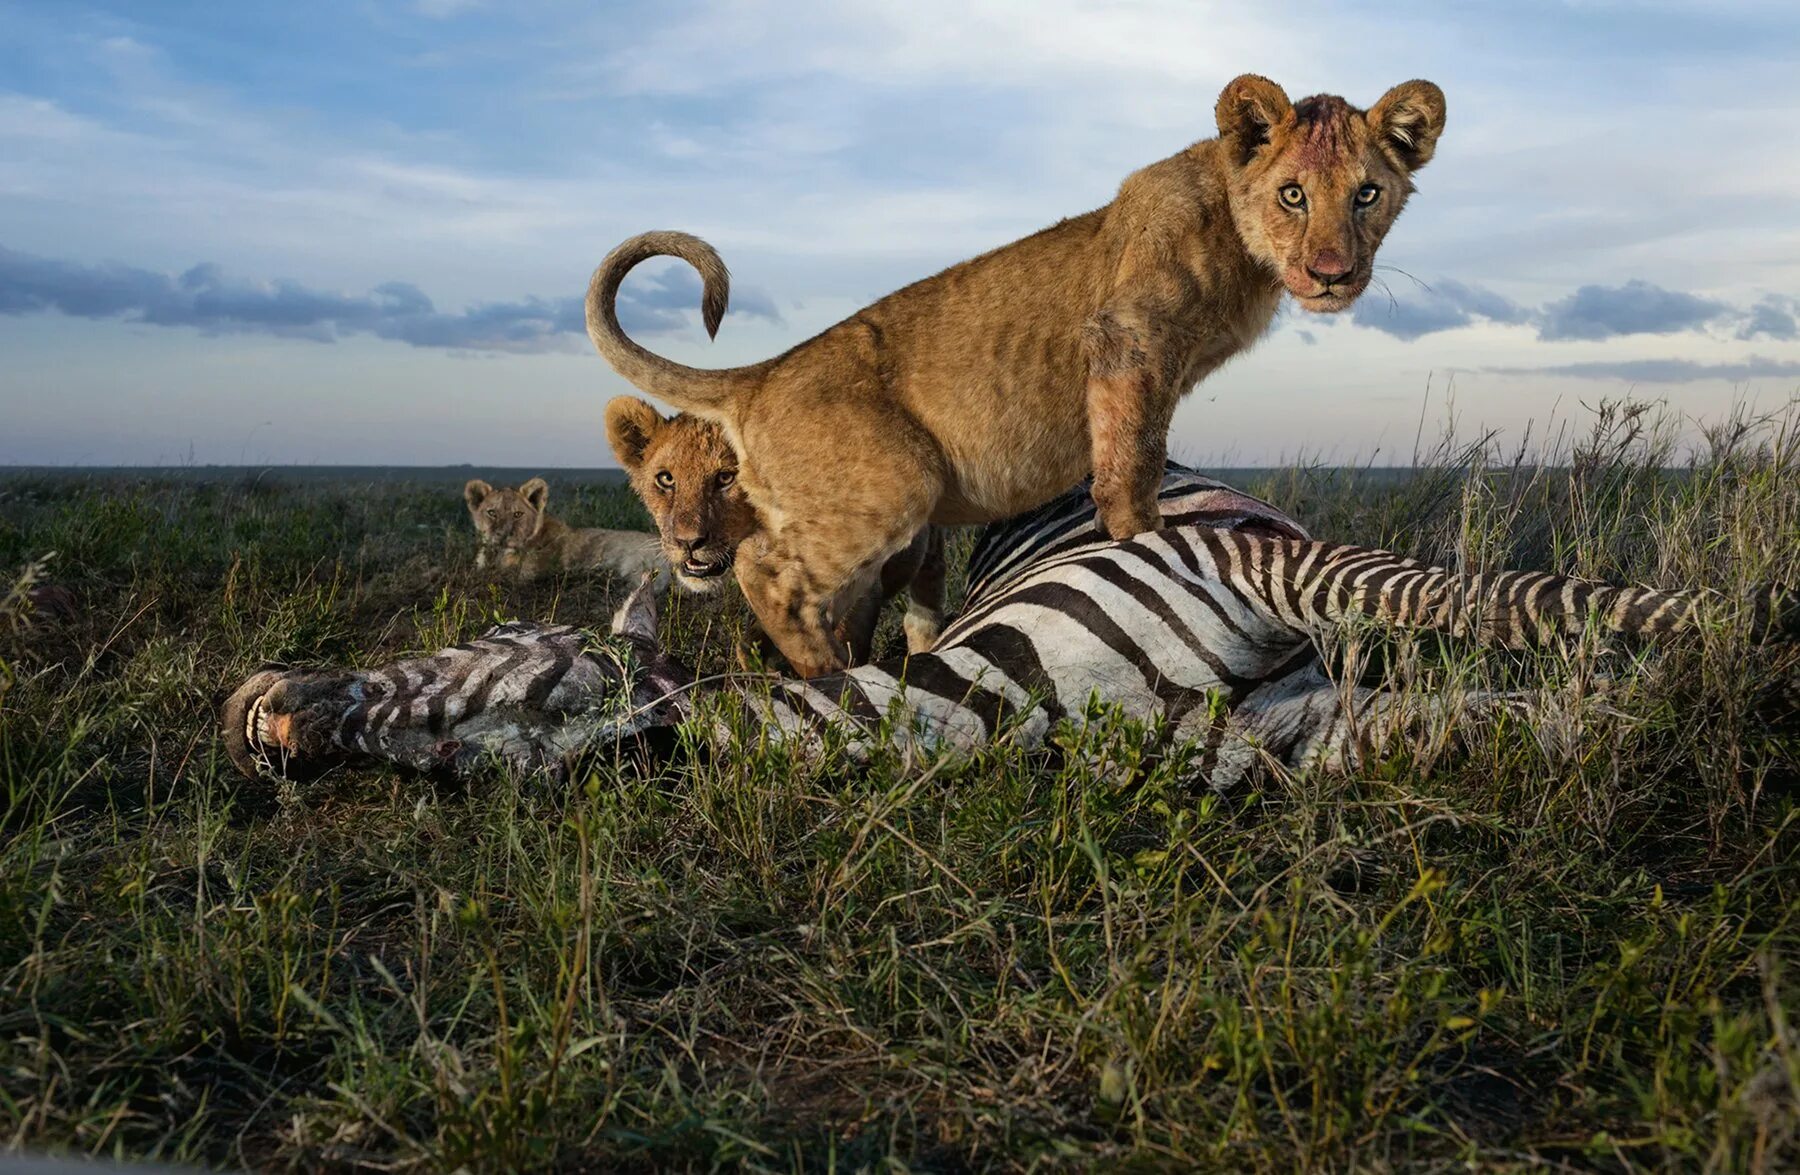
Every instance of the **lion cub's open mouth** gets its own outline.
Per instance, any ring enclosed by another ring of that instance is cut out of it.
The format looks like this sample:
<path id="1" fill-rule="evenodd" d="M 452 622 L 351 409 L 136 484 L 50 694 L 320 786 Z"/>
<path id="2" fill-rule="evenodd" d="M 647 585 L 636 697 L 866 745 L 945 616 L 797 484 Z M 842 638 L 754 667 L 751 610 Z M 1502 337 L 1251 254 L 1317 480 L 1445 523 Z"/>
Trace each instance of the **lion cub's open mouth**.
<path id="1" fill-rule="evenodd" d="M 687 577 L 697 579 L 707 579 L 721 576 L 729 570 L 730 561 L 723 559 L 708 562 L 687 558 L 681 565 L 682 574 Z"/>

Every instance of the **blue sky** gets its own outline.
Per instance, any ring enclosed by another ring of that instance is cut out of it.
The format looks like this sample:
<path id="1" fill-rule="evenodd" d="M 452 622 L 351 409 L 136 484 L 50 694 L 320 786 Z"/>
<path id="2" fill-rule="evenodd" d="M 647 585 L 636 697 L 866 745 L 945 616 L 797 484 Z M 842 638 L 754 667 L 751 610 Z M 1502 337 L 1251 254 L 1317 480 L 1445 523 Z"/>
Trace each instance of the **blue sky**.
<path id="1" fill-rule="evenodd" d="M 1424 413 L 1519 436 L 1630 390 L 1703 421 L 1743 403 L 1775 408 L 1800 389 L 1800 94 L 1791 83 L 1800 25 L 1792 3 L 1213 4 L 1182 0 L 768 0 L 674 0 L 647 4 L 514 0 L 323 0 L 307 3 L 0 1 L 0 463 L 369 462 L 567 466 L 606 463 L 600 407 L 626 388 L 590 350 L 574 308 L 593 264 L 620 238 L 654 227 L 694 230 L 721 248 L 738 284 L 719 340 L 706 342 L 685 271 L 648 268 L 627 285 L 622 317 L 649 346 L 691 363 L 733 365 L 783 350 L 893 287 L 1107 200 L 1126 173 L 1210 134 L 1215 94 L 1237 72 L 1265 72 L 1298 96 L 1335 91 L 1365 106 L 1396 81 L 1427 76 L 1448 93 L 1449 129 L 1380 259 L 1397 268 L 1350 313 L 1326 319 L 1290 309 L 1265 343 L 1202 385 L 1177 415 L 1173 447 L 1196 460 L 1251 464 L 1298 456 L 1405 461 Z"/>

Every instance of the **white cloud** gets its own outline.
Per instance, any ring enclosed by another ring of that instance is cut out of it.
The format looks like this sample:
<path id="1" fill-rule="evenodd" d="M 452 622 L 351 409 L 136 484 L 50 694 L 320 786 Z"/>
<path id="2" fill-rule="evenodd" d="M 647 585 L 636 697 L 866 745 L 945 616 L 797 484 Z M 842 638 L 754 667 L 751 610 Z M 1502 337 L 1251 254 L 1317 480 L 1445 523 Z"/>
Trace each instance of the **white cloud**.
<path id="1" fill-rule="evenodd" d="M 51 100 L 12 93 L 0 93 L 0 142 L 12 140 L 22 145 L 31 141 L 72 142 L 91 140 L 104 134 L 104 129 L 95 121 L 76 115 Z"/>
<path id="2" fill-rule="evenodd" d="M 687 15 L 612 53 L 607 67 L 616 86 L 639 93 L 704 93 L 752 82 L 779 82 L 812 73 L 832 74 L 865 84 L 918 85 L 949 78 L 1040 88 L 1064 76 L 1127 77 L 1181 92 L 1208 76 L 1230 77 L 1242 62 L 1257 60 L 1272 69 L 1323 48 L 1320 37 L 1305 24 L 1245 6 L 1185 0 L 1134 0 L 1098 5 L 1077 0 L 990 0 L 981 4 L 935 0 L 896 5 L 874 0 L 716 0 L 690 8 Z"/>

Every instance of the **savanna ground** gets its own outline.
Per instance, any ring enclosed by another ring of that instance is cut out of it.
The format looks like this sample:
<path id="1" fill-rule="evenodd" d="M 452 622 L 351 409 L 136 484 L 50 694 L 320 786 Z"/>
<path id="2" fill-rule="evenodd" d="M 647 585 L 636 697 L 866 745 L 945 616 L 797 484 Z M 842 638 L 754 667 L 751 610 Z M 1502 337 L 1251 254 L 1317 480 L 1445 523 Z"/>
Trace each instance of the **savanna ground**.
<path id="1" fill-rule="evenodd" d="M 1776 1171 L 1800 1165 L 1800 852 L 1790 650 L 1754 647 L 1730 624 L 1653 653 L 1582 643 L 1521 658 L 1389 637 L 1383 663 L 1414 686 L 1491 678 L 1539 693 L 1556 727 L 1501 721 L 1450 747 L 1416 744 L 1343 778 L 1266 776 L 1254 792 L 1207 795 L 1180 751 L 1157 755 L 1142 729 L 1099 716 L 1038 755 L 1003 748 L 958 771 L 799 765 L 753 744 L 651 766 L 601 753 L 567 785 L 497 775 L 466 786 L 363 767 L 298 788 L 240 780 L 223 757 L 212 712 L 223 693 L 265 661 L 371 663 L 468 637 L 498 616 L 603 621 L 620 586 L 573 577 L 532 587 L 486 582 L 454 487 L 209 476 L 200 469 L 170 478 L 14 476 L 0 484 L 0 568 L 62 584 L 75 611 L 29 610 L 16 590 L 0 615 L 0 1146 L 250 1167 L 937 1169 L 1118 1166 L 1236 1170 L 1573 1167 Z M 1251 484 L 1324 534 L 1430 557 L 1734 591 L 1752 581 L 1800 582 L 1800 447 L 1794 417 L 1726 424 L 1685 458 L 1647 414 L 1611 407 L 1548 468 L 1446 443 L 1415 477 L 1297 468 Z M 687 599 L 664 614 L 664 641 L 713 669 L 730 665 L 742 606 Z M 623 487 L 556 485 L 554 501 L 575 524 L 644 524 Z"/>

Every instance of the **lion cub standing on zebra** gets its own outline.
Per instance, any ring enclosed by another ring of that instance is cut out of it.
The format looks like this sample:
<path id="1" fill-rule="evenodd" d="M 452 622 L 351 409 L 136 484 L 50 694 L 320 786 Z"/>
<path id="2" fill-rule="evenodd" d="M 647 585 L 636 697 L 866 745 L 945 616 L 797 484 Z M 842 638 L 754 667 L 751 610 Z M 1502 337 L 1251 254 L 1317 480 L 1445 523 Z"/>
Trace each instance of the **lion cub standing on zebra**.
<path id="1" fill-rule="evenodd" d="M 472 479 L 465 484 L 464 496 L 480 542 L 477 567 L 492 566 L 530 581 L 563 570 L 598 570 L 622 577 L 662 571 L 663 565 L 654 539 L 642 532 L 595 528 L 574 528 L 547 513 L 549 486 L 542 477 L 534 477 L 518 488 L 494 487 L 481 479 Z"/>
<path id="2" fill-rule="evenodd" d="M 701 273 L 703 323 L 715 333 L 727 304 L 728 274 L 716 251 L 693 235 L 646 233 L 616 247 L 593 275 L 587 299 L 587 328 L 598 350 L 618 373 L 646 393 L 716 422 L 745 464 L 741 481 L 770 535 L 754 558 L 739 559 L 738 578 L 763 625 L 802 677 L 842 668 L 849 658 L 836 629 L 845 609 L 864 596 L 888 557 L 906 548 L 925 524 L 987 523 L 1041 505 L 1091 473 L 1101 522 L 1114 539 L 1154 529 L 1169 424 L 1177 403 L 1196 383 L 1265 334 L 1285 293 L 1308 310 L 1334 312 L 1350 306 L 1370 282 L 1374 254 L 1412 191 L 1411 174 L 1430 160 L 1445 121 L 1444 95 L 1429 81 L 1409 81 L 1392 88 L 1366 112 L 1325 94 L 1293 103 L 1275 82 L 1248 74 L 1228 84 L 1215 106 L 1218 135 L 1128 176 L 1109 206 L 1071 219 L 895 292 L 773 359 L 731 370 L 698 370 L 655 355 L 624 335 L 614 305 L 626 272 L 654 255 L 679 257 Z"/>
<path id="3" fill-rule="evenodd" d="M 605 421 L 609 445 L 658 527 L 663 553 L 678 583 L 696 593 L 710 592 L 723 582 L 747 543 L 752 550 L 767 539 L 766 528 L 739 484 L 739 459 L 716 424 L 685 413 L 666 420 L 652 405 L 636 397 L 620 396 L 606 404 Z M 903 624 L 909 653 L 925 652 L 935 641 L 943 623 L 946 566 L 941 530 L 929 526 L 883 566 L 877 591 L 858 603 L 843 620 L 840 635 L 859 663 L 869 658 L 882 605 L 904 590 L 909 598 Z"/>

